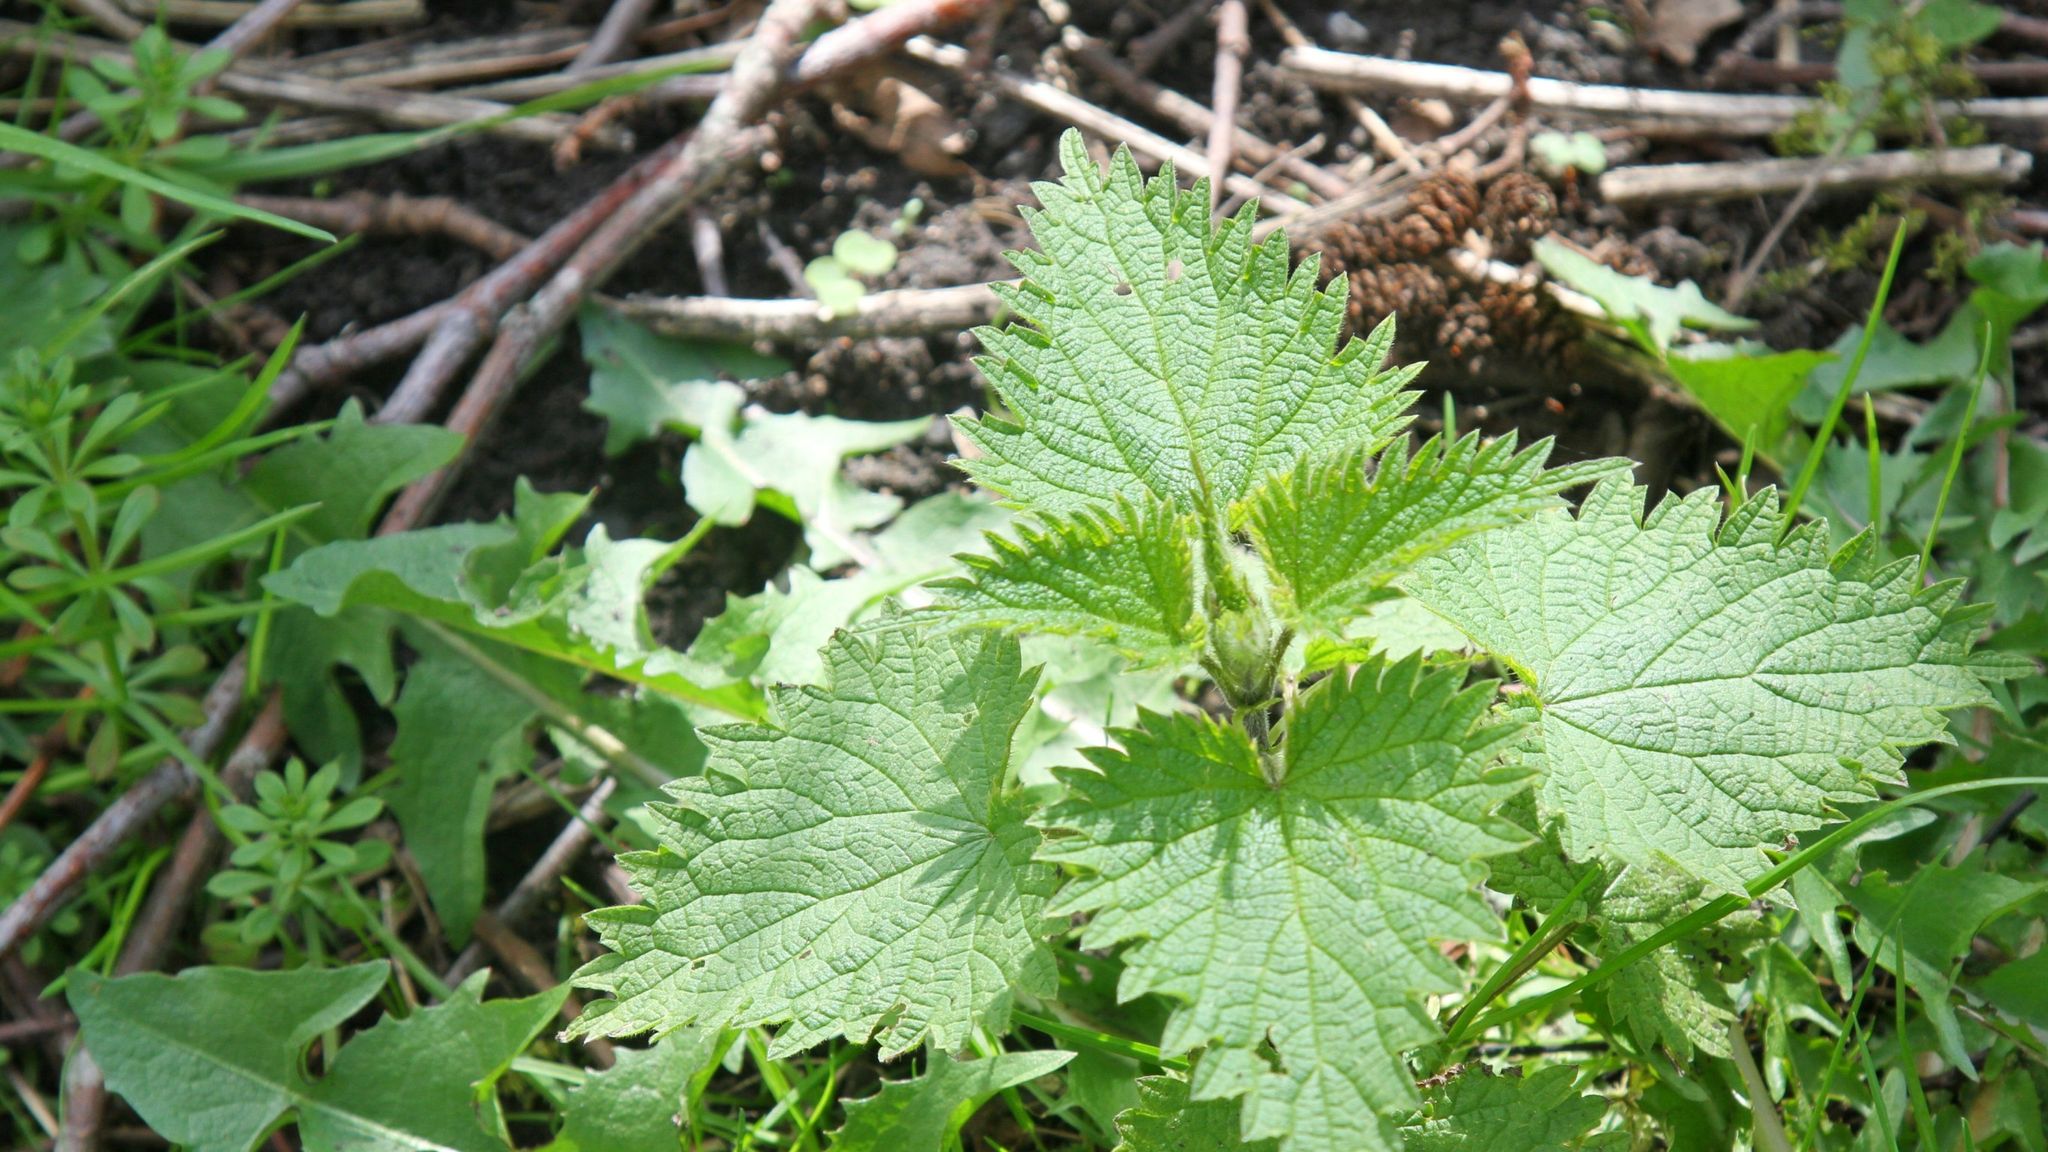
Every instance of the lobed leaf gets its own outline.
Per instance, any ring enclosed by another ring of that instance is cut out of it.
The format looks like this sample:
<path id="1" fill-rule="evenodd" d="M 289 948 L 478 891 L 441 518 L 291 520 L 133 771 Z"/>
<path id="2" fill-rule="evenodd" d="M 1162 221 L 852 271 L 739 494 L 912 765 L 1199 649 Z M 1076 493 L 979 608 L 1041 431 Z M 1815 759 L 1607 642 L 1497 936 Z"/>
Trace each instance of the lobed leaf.
<path id="1" fill-rule="evenodd" d="M 1552 442 L 1546 439 L 1518 453 L 1513 433 L 1486 443 L 1475 432 L 1448 444 L 1440 437 L 1429 439 L 1411 458 L 1405 440 L 1397 442 L 1376 464 L 1354 450 L 1261 483 L 1247 499 L 1249 528 L 1274 580 L 1282 614 L 1302 626 L 1332 637 L 1369 606 L 1374 593 L 1421 558 L 1476 532 L 1510 523 L 1555 505 L 1558 492 L 1627 470 L 1628 461 L 1608 459 L 1544 470 Z"/>
<path id="2" fill-rule="evenodd" d="M 1052 888 L 1052 870 L 1030 859 L 1038 841 L 1020 801 L 1005 790 L 1013 732 L 1031 705 L 1032 686 L 1014 640 L 978 633 L 934 636 L 889 616 L 864 633 L 842 632 L 826 650 L 827 687 L 771 689 L 769 724 L 704 729 L 711 756 L 704 775 L 669 785 L 675 804 L 656 806 L 661 848 L 621 858 L 646 903 L 594 913 L 588 919 L 614 953 L 583 967 L 576 980 L 613 998 L 592 1004 L 570 1033 L 618 1036 L 700 1022 L 715 1026 L 783 1025 L 771 1050 L 791 1052 L 840 1034 L 860 1043 L 874 1036 L 887 1056 L 927 1043 L 940 1050 L 958 1049 L 977 1025 L 1002 1029 L 1015 990 L 1045 995 L 1055 983 L 1042 909 Z"/>
<path id="3" fill-rule="evenodd" d="M 1204 624 L 1196 613 L 1197 593 L 1190 522 L 1156 502 L 1138 506 L 1120 500 L 1114 512 L 1084 511 L 1046 516 L 1042 525 L 1019 524 L 1016 540 L 991 535 L 992 555 L 963 557 L 969 574 L 935 585 L 947 593 L 938 606 L 948 624 L 1090 637 L 1102 641 L 1139 665 L 1184 663 L 1199 654 Z"/>
<path id="4" fill-rule="evenodd" d="M 1560 819 L 1563 844 L 1572 859 L 1674 865 L 1722 892 L 1736 892 L 1766 864 L 1762 848 L 1827 821 L 1837 804 L 1871 798 L 1876 781 L 1894 778 L 1906 748 L 1947 738 L 1943 712 L 1987 700 L 1980 676 L 2000 673 L 1969 650 L 1984 611 L 1959 605 L 1956 585 L 1920 588 L 1909 560 L 1880 566 L 1861 548 L 1830 559 L 1823 525 L 1805 525 L 1781 540 L 1784 521 L 1773 491 L 1755 496 L 1723 524 L 1714 490 L 1666 501 L 1645 516 L 1642 491 L 1620 480 L 1598 486 L 1579 513 L 1544 516 L 1475 537 L 1419 564 L 1404 587 L 1516 670 L 1539 709 L 1538 800 L 1545 816 Z"/>
<path id="5" fill-rule="evenodd" d="M 967 1115 L 998 1092 L 1053 1073 L 1073 1059 L 1074 1053 L 1061 1051 L 1004 1052 L 983 1059 L 959 1060 L 943 1055 L 933 1055 L 925 1074 L 902 1081 L 885 1081 L 875 1095 L 845 1103 L 846 1121 L 831 1144 L 835 1152 L 941 1152 Z"/>
<path id="6" fill-rule="evenodd" d="M 1279 1137 L 1288 1151 L 1399 1147 L 1388 1113 L 1412 1106 L 1417 1096 L 1401 1054 L 1439 1036 L 1417 998 L 1457 987 L 1457 972 L 1432 945 L 1438 938 L 1497 935 L 1498 923 L 1475 891 L 1478 858 L 1515 847 L 1514 831 L 1488 814 L 1518 786 L 1489 769 L 1515 727 L 1488 719 L 1491 682 L 1462 688 L 1463 669 L 1428 670 L 1412 659 L 1326 679 L 1298 697 L 1287 723 L 1283 778 L 1271 785 L 1248 736 L 1200 717 L 1147 715 L 1139 728 L 1118 734 L 1125 748 L 1089 751 L 1099 773 L 1068 772 L 1069 797 L 1042 817 L 1052 833 L 1040 857 L 1081 871 L 1064 889 L 1055 914 L 1091 913 L 1083 946 L 1102 949 L 1133 940 L 1119 990 L 1124 999 L 1155 991 L 1181 1000 L 1160 1042 L 1169 1055 L 1209 1045 L 1193 1076 L 1197 1100 L 1244 1095 L 1242 1137 Z"/>
<path id="7" fill-rule="evenodd" d="M 1264 476 L 1286 470 L 1307 454 L 1381 447 L 1406 424 L 1407 383 L 1418 369 L 1382 371 L 1393 337 L 1392 323 L 1338 351 L 1347 295 L 1342 280 L 1319 292 L 1314 258 L 1290 270 L 1287 240 L 1280 233 L 1254 244 L 1255 205 L 1212 228 L 1206 181 L 1182 191 L 1170 166 L 1148 182 L 1126 149 L 1119 150 L 1105 175 L 1090 158 L 1077 132 L 1060 141 L 1064 179 L 1033 186 L 1043 210 L 1025 212 L 1040 250 L 1010 254 L 1024 283 L 995 289 L 1022 324 L 976 331 L 988 352 L 978 363 L 1011 414 L 959 423 L 981 455 L 962 464 L 977 482 L 1039 512 L 1066 513 L 1149 497 L 1184 515 L 1199 510 L 1204 488 L 1217 509 L 1235 502 Z"/>

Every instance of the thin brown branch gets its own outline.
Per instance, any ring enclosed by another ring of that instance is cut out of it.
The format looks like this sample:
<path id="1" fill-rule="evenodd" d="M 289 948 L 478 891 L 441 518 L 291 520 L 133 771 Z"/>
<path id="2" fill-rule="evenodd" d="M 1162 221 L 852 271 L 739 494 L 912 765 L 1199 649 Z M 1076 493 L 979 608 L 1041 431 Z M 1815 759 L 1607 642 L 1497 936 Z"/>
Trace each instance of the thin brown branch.
<path id="1" fill-rule="evenodd" d="M 653 5 L 652 0 L 614 0 L 587 45 L 566 70 L 570 74 L 581 73 L 616 59 L 625 53 L 635 36 L 646 22 Z"/>
<path id="2" fill-rule="evenodd" d="M 374 234 L 419 236 L 443 235 L 502 260 L 510 259 L 533 241 L 449 197 L 416 197 L 358 192 L 334 199 L 253 195 L 237 196 L 237 203 L 314 225 L 339 234 Z"/>
<path id="3" fill-rule="evenodd" d="M 1679 201 L 1703 202 L 1798 192 L 1811 179 L 1821 192 L 1862 192 L 1905 183 L 1973 187 L 2005 186 L 2024 180 L 2032 169 L 2032 156 L 2000 144 L 1932 152 L 1887 152 L 1835 158 L 1812 157 L 1627 167 L 1609 170 L 1597 179 L 1602 198 L 1623 207 Z"/>
<path id="4" fill-rule="evenodd" d="M 1236 121 L 1245 61 L 1251 50 L 1248 11 L 1243 0 L 1222 0 L 1217 13 L 1217 43 L 1212 92 L 1213 121 L 1207 138 L 1207 157 L 1215 173 L 1229 173 L 1232 169 L 1236 146 Z M 1210 207 L 1213 212 L 1222 194 L 1221 180 L 1210 184 Z"/>
<path id="5" fill-rule="evenodd" d="M 604 301 L 610 308 L 664 334 L 685 338 L 736 342 L 767 341 L 795 344 L 813 344 L 836 338 L 866 339 L 875 337 L 921 335 L 960 330 L 993 321 L 1001 309 L 998 300 L 984 283 L 939 289 L 898 289 L 865 294 L 852 311 L 837 313 L 807 299 L 736 299 L 716 296 L 686 297 L 637 296 Z"/>
<path id="6" fill-rule="evenodd" d="M 515 929 L 534 913 L 557 883 L 588 847 L 597 829 L 610 820 L 604 806 L 616 787 L 616 781 L 608 777 L 601 782 L 513 889 L 500 903 L 494 913 L 497 922 Z M 450 985 L 458 984 L 482 965 L 482 949 L 474 941 L 458 957 L 442 979 Z"/>

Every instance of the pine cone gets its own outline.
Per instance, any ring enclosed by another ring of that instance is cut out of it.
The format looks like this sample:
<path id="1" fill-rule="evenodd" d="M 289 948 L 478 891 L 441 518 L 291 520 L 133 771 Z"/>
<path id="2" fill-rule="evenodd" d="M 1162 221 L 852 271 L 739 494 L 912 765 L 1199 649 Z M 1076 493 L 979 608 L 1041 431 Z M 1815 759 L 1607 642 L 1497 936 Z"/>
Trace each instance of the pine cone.
<path id="1" fill-rule="evenodd" d="M 1527 258 L 1529 241 L 1550 231 L 1558 213 L 1557 201 L 1547 182 L 1525 171 L 1515 170 L 1504 174 L 1486 189 L 1482 214 L 1482 230 L 1495 247 L 1495 254 L 1501 258 L 1518 262 Z"/>
<path id="2" fill-rule="evenodd" d="M 1415 334 L 1428 332 L 1432 319 L 1443 314 L 1449 303 L 1449 291 L 1442 277 L 1428 266 L 1414 263 L 1392 263 L 1360 267 L 1350 272 L 1349 316 L 1354 333 L 1365 333 L 1390 314 L 1400 317 L 1399 329 L 1404 350 L 1411 351 L 1416 347 Z"/>

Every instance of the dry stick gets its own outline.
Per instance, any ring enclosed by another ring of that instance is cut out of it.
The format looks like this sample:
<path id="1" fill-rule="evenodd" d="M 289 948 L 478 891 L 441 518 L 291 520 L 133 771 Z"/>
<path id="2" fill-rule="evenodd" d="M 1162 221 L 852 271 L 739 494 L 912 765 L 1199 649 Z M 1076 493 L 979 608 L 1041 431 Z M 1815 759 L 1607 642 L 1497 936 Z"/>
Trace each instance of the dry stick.
<path id="1" fill-rule="evenodd" d="M 399 91 L 322 80 L 263 65 L 245 64 L 216 75 L 210 85 L 243 97 L 362 115 L 401 127 L 430 128 L 467 123 L 504 115 L 512 105 L 464 96 Z M 514 138 L 552 143 L 573 129 L 577 121 L 556 112 L 497 122 L 485 131 Z M 131 54 L 125 45 L 77 35 L 64 35 L 48 39 L 50 48 L 70 60 L 125 59 Z M 17 55 L 36 52 L 38 44 L 30 35 L 33 27 L 13 20 L 0 20 L 0 36 Z M 100 122 L 96 115 L 82 109 L 60 125 L 59 132 L 68 141 L 82 138 Z M 236 27 L 223 32 L 216 42 L 234 39 L 232 44 L 245 50 L 270 30 Z M 300 0 L 266 0 L 253 13 L 275 16 Z M 609 147 L 625 147 L 629 141 L 625 134 L 615 130 L 600 139 Z M 28 161 L 10 156 L 7 162 L 17 165 Z"/>
<path id="2" fill-rule="evenodd" d="M 585 801 L 574 817 L 555 838 L 495 910 L 496 921 L 514 930 L 535 911 L 558 880 L 587 848 L 597 828 L 609 819 L 603 805 L 617 787 L 614 778 L 606 777 Z M 458 957 L 443 976 L 444 983 L 458 985 L 482 965 L 482 946 L 473 941 Z"/>
<path id="3" fill-rule="evenodd" d="M 583 50 L 565 70 L 571 74 L 581 73 L 611 61 L 623 54 L 647 19 L 652 7 L 652 0 L 615 0 Z"/>
<path id="4" fill-rule="evenodd" d="M 0 957 L 9 956 L 40 929 L 83 880 L 103 865 L 112 853 L 151 820 L 167 804 L 187 798 L 199 788 L 199 778 L 183 760 L 170 756 L 113 802 L 0 914 Z M 241 696 L 247 672 L 245 653 L 239 654 L 221 672 L 204 699 L 205 720 L 182 736 L 192 756 L 208 760 L 221 742 Z"/>
<path id="5" fill-rule="evenodd" d="M 999 70 L 973 76 L 995 88 L 1001 94 L 1104 140 L 1126 144 L 1137 154 L 1155 161 L 1171 161 L 1182 176 L 1217 179 L 1219 175 L 1202 154 L 1176 144 L 1125 118 L 1106 111 L 1081 98 L 1046 83 Z M 1285 214 L 1307 211 L 1309 205 L 1236 173 L 1222 173 L 1221 184 L 1234 194 L 1259 198 L 1266 207 Z M 963 75 L 967 74 L 968 54 L 964 48 L 918 39 L 905 46 L 910 55 Z"/>
<path id="6" fill-rule="evenodd" d="M 1833 159 L 1818 157 L 1626 167 L 1609 170 L 1598 178 L 1599 195 L 1608 202 L 1623 207 L 1678 201 L 1704 202 L 1797 192 L 1811 179 L 1822 192 L 1866 191 L 1902 183 L 1928 183 L 1959 186 L 2001 186 L 2024 180 L 2032 168 L 2032 156 L 2000 144 L 1934 152 L 1896 151 Z"/>
<path id="7" fill-rule="evenodd" d="M 1217 46 L 1212 93 L 1213 121 L 1207 138 L 1207 158 L 1216 173 L 1230 173 L 1235 151 L 1236 120 L 1245 59 L 1250 53 L 1248 14 L 1244 0 L 1223 0 L 1218 9 Z M 1212 181 L 1210 188 L 1210 211 L 1214 212 L 1222 192 L 1221 181 Z"/>
<path id="8" fill-rule="evenodd" d="M 700 280 L 704 293 L 721 298 L 729 294 L 729 287 L 724 268 L 724 252 L 722 236 L 718 221 L 708 210 L 699 206 L 691 208 L 688 215 L 693 255 L 698 268 Z"/>
<path id="9" fill-rule="evenodd" d="M 192 895 L 211 868 L 216 851 L 223 839 L 211 813 L 203 808 L 193 814 L 167 868 L 160 875 L 120 951 L 114 971 L 117 976 L 153 970 L 161 966 L 176 929 L 188 909 Z M 66 1074 L 63 1124 L 57 1148 L 85 1152 L 98 1145 L 98 1133 L 106 1108 L 106 1091 L 103 1078 L 89 1050 L 81 1046 L 74 1052 Z M 285 736 L 280 696 L 274 691 L 229 758 L 221 773 L 222 783 L 240 795 L 259 770 L 268 767 L 283 745 Z"/>
<path id="10" fill-rule="evenodd" d="M 884 336 L 907 336 L 959 330 L 993 321 L 1001 306 L 985 283 L 946 288 L 889 290 L 865 294 L 850 312 L 832 311 L 809 299 L 737 299 L 714 296 L 687 297 L 637 296 L 603 301 L 608 307 L 658 332 L 675 337 L 732 342 L 768 341 L 797 344 L 814 343 L 835 338 L 865 339 Z"/>
<path id="11" fill-rule="evenodd" d="M 433 128 L 471 123 L 505 115 L 512 105 L 462 96 L 375 88 L 359 84 L 346 85 L 306 77 L 235 71 L 222 74 L 219 87 L 240 96 L 331 112 L 347 112 L 363 115 L 389 125 L 407 128 Z M 482 131 L 511 138 L 553 144 L 576 129 L 577 120 L 559 113 L 543 113 L 498 121 Z M 623 149 L 630 146 L 630 136 L 616 127 L 593 134 L 593 139 L 607 148 Z"/>
<path id="12" fill-rule="evenodd" d="M 801 33 L 801 15 L 813 6 L 791 0 L 775 0 L 736 59 L 723 90 L 677 155 L 602 223 L 496 339 L 447 424 L 465 437 L 465 453 L 496 415 L 528 361 L 570 318 L 587 293 L 601 285 L 656 229 L 698 201 L 746 160 L 756 158 L 770 136 L 750 126 L 790 88 L 812 84 L 888 51 L 926 29 L 975 14 L 993 0 L 904 0 L 822 35 L 791 68 L 781 62 Z M 445 482 L 445 469 L 410 485 L 400 496 L 395 508 L 420 519 L 438 498 Z M 449 343 L 428 346 L 453 371 L 468 354 Z"/>
<path id="13" fill-rule="evenodd" d="M 361 80 L 386 88 L 419 87 L 478 81 L 568 64 L 587 43 L 587 37 L 579 28 L 544 27 L 499 34 L 471 37 L 453 43 L 421 42 L 417 33 L 294 58 L 291 63 L 296 72 L 337 81 Z"/>
<path id="14" fill-rule="evenodd" d="M 1785 62 L 1747 57 L 1730 58 L 1725 56 L 1716 60 L 1714 77 L 1717 84 L 1734 86 L 1791 84 L 1812 85 L 1835 79 L 1838 71 L 1832 62 Z M 2037 88 L 2048 83 L 2048 61 L 2035 60 L 1973 62 L 1966 65 L 1971 77 L 1989 86 L 2013 88 Z"/>
<path id="15" fill-rule="evenodd" d="M 1618 119 L 1652 129 L 1674 125 L 1728 135 L 1767 135 L 1788 126 L 1798 115 L 1817 106 L 1817 101 L 1803 96 L 1703 93 L 1574 83 L 1539 77 L 1529 80 L 1527 90 L 1532 109 Z M 1388 91 L 1473 103 L 1508 95 L 1514 82 L 1507 73 L 1456 66 L 1334 52 L 1313 47 L 1291 46 L 1283 51 L 1279 63 L 1283 72 L 1314 87 L 1339 92 Z M 2035 128 L 2048 117 L 2048 98 L 1983 98 L 1941 105 L 1941 114 L 1962 114 L 1991 126 L 2019 129 Z"/>
<path id="16" fill-rule="evenodd" d="M 146 25 L 123 11 L 109 0 L 66 0 L 66 4 L 91 20 L 104 31 L 127 40 L 133 40 L 142 33 Z"/>
<path id="17" fill-rule="evenodd" d="M 443 386 L 475 347 L 494 332 L 500 316 L 552 272 L 602 223 L 681 150 L 679 139 L 648 155 L 587 203 L 549 229 L 516 256 L 448 300 L 391 322 L 302 349 L 273 385 L 270 396 L 274 412 L 292 404 L 318 386 L 332 383 L 355 371 L 412 352 L 431 340 L 446 348 L 435 356 L 452 362 L 425 365 L 418 361 L 375 417 L 382 423 L 417 423 L 437 403 Z"/>
<path id="18" fill-rule="evenodd" d="M 149 901 L 141 909 L 115 964 L 116 975 L 152 970 L 162 963 L 178 923 L 182 920 L 193 893 L 210 868 L 222 838 L 212 814 L 203 809 L 193 815 L 169 863 L 157 881 Z M 270 766 L 286 737 L 280 697 L 274 690 L 227 760 L 220 774 L 223 785 L 240 797 L 259 773 Z"/>
<path id="19" fill-rule="evenodd" d="M 1091 71 L 1127 97 L 1191 134 L 1206 135 L 1213 131 L 1218 118 L 1211 109 L 1177 91 L 1141 76 L 1115 57 L 1106 44 L 1074 27 L 1062 30 L 1062 46 Z M 1236 152 L 1252 163 L 1262 165 L 1281 164 L 1280 170 L 1326 198 L 1344 195 L 1353 185 L 1323 167 L 1272 144 L 1239 126 L 1235 134 Z"/>
<path id="20" fill-rule="evenodd" d="M 414 197 L 398 194 L 384 196 L 360 191 L 337 199 L 251 195 L 236 196 L 237 203 L 314 225 L 338 234 L 361 233 L 416 236 L 443 235 L 500 259 L 508 260 L 532 242 L 530 238 L 502 225 L 449 197 Z"/>
<path id="21" fill-rule="evenodd" d="M 458 464 L 496 416 L 531 356 L 568 321 L 584 294 L 603 282 L 654 230 L 702 197 L 737 168 L 743 159 L 758 156 L 771 136 L 753 126 L 787 84 L 781 57 L 789 52 L 817 6 L 816 0 L 773 0 L 749 41 L 736 58 L 724 89 L 678 154 L 594 232 L 521 311 L 504 326 L 445 425 L 465 438 Z M 422 522 L 445 488 L 449 470 L 445 467 L 405 488 L 393 507 Z M 436 355 L 453 367 L 466 358 L 467 349 L 458 350 L 438 332 L 420 358 Z"/>
<path id="22" fill-rule="evenodd" d="M 1347 92 L 1340 100 L 1351 115 L 1365 130 L 1376 148 L 1410 174 L 1421 175 L 1426 171 L 1425 167 L 1412 153 L 1401 138 L 1376 110 Z M 1273 0 L 1261 0 L 1262 11 L 1289 46 L 1313 46 L 1312 42 Z"/>
<path id="23" fill-rule="evenodd" d="M 720 44 L 619 63 L 594 66 L 574 75 L 565 72 L 517 78 L 459 89 L 456 94 L 473 98 L 517 102 L 542 98 L 597 81 L 689 68 L 715 73 L 729 67 L 737 49 L 734 44 Z M 682 75 L 673 79 L 720 84 L 723 77 Z"/>
<path id="24" fill-rule="evenodd" d="M 289 23 L 297 27 L 352 28 L 424 21 L 426 10 L 422 0 L 350 0 L 345 3 L 308 3 L 292 15 Z M 160 13 L 171 23 L 220 26 L 235 23 L 245 18 L 251 5 L 230 0 L 132 0 L 128 6 L 154 16 Z"/>

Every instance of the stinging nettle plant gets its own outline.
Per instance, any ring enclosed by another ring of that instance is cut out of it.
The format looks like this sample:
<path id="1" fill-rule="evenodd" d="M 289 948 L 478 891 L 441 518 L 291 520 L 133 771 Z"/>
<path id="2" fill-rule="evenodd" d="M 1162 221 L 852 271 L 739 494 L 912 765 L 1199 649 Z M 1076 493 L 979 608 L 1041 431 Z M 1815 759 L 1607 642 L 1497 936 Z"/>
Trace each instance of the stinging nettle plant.
<path id="1" fill-rule="evenodd" d="M 1547 468 L 1548 442 L 1407 440 L 1413 368 L 1386 369 L 1394 321 L 1340 345 L 1345 283 L 1318 290 L 1315 260 L 1291 268 L 1284 236 L 1253 243 L 1254 207 L 1212 225 L 1206 187 L 1143 178 L 1126 151 L 1103 174 L 1072 132 L 1061 141 L 1065 180 L 1037 187 L 1036 250 L 1012 255 L 1025 280 L 999 292 L 1019 323 L 982 331 L 984 371 L 1009 414 L 965 423 L 971 478 L 1025 513 L 1020 527 L 919 612 L 898 611 L 832 640 L 823 686 L 773 688 L 767 724 L 708 729 L 706 774 L 671 784 L 660 849 L 623 859 L 646 902 L 589 917 L 610 950 L 576 980 L 604 993 L 571 1032 L 612 1037 L 685 1026 L 774 1026 L 781 1053 L 842 1036 L 893 1057 L 921 1046 L 948 1053 L 1007 1030 L 1013 1008 L 1057 997 L 1056 940 L 1122 952 L 1121 998 L 1160 993 L 1175 1005 L 1159 1044 L 1166 1057 L 1192 1056 L 1188 1086 L 1150 1096 L 1236 1107 L 1240 1135 L 1297 1151 L 1396 1147 L 1420 1098 L 1408 1054 L 1446 1039 L 1426 1001 L 1465 990 L 1438 942 L 1498 938 L 1503 927 L 1480 893 L 1490 860 L 1548 843 L 1567 873 L 1601 878 L 1611 899 L 1633 874 L 1707 896 L 1742 892 L 1781 846 L 1898 777 L 1905 751 L 1946 737 L 1945 711 L 1982 703 L 2002 666 L 1970 649 L 1983 614 L 1862 539 L 1831 555 L 1823 525 L 1795 525 L 1768 490 L 1725 516 L 1712 491 L 1646 506 L 1619 459 Z M 1032 631 L 1093 637 L 1137 664 L 1199 669 L 1227 704 L 1226 715 L 1148 714 L 1061 777 L 1063 795 L 1048 804 L 1020 785 L 1009 747 L 1036 687 L 1016 637 Z M 1350 629 L 1377 604 L 1401 595 L 1451 624 L 1517 685 L 1510 695 L 1457 652 L 1388 659 Z M 1576 512 L 1560 495 L 1591 484 Z"/>

